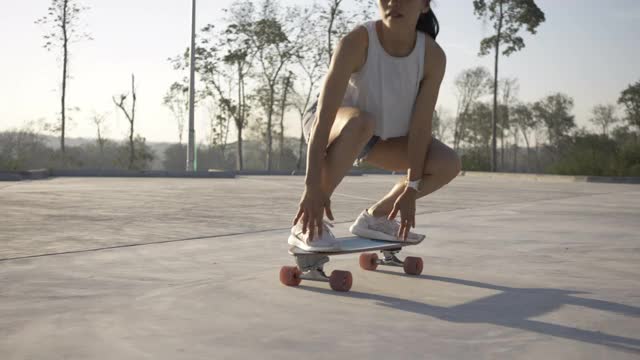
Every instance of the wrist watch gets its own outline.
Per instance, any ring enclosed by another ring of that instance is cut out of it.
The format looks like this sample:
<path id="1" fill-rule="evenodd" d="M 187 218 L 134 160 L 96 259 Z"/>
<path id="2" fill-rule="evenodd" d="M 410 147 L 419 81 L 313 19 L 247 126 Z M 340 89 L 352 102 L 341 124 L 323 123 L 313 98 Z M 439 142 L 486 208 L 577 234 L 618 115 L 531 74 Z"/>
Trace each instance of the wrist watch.
<path id="1" fill-rule="evenodd" d="M 419 192 L 421 189 L 422 191 L 422 179 L 411 181 L 407 178 L 405 181 L 405 186 L 408 186 L 406 187 L 411 188 Z"/>

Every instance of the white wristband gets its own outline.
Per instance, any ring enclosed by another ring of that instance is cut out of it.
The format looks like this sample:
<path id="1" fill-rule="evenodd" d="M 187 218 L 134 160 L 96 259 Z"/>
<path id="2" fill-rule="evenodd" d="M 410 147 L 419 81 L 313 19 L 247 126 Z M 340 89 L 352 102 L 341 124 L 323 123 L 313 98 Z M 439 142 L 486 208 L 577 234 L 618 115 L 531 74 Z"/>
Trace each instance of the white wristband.
<path id="1" fill-rule="evenodd" d="M 419 180 L 411 181 L 407 180 L 406 185 L 409 188 L 411 188 L 417 191 L 421 190 L 420 189 L 422 180 L 421 179 L 417 179 Z"/>

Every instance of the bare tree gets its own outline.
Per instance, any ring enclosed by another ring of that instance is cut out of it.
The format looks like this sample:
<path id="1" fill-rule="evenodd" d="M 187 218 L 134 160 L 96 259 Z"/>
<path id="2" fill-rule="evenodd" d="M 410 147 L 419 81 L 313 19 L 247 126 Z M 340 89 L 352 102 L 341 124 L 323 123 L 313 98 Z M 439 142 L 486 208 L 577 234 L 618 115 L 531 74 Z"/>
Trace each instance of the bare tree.
<path id="1" fill-rule="evenodd" d="M 125 102 L 130 94 L 123 94 L 119 95 L 119 99 L 116 100 L 116 97 L 113 97 L 113 101 L 116 106 L 121 109 L 125 116 L 129 122 L 130 126 L 129 137 L 129 160 L 128 169 L 134 169 L 135 155 L 134 131 L 134 127 L 136 104 L 136 100 L 135 77 L 133 73 L 131 76 L 131 93 L 132 97 L 131 106 L 131 112 L 128 111 L 125 106 Z"/>
<path id="2" fill-rule="evenodd" d="M 513 78 L 509 78 L 503 79 L 499 82 L 500 91 L 502 95 L 501 104 L 502 102 L 502 111 L 497 112 L 501 119 L 497 119 L 501 122 L 500 130 L 501 152 L 500 160 L 501 168 L 504 168 L 504 149 L 505 151 L 504 135 L 505 131 L 511 133 L 515 132 L 517 137 L 518 129 L 511 126 L 510 117 L 510 110 L 516 100 L 519 89 L 518 79 Z"/>
<path id="3" fill-rule="evenodd" d="M 100 163 L 100 168 L 104 167 L 104 147 L 106 140 L 104 137 L 105 130 L 105 124 L 106 116 L 105 114 L 101 114 L 94 112 L 92 119 L 96 126 L 97 134 L 97 143 L 99 147 L 101 156 Z"/>
<path id="4" fill-rule="evenodd" d="M 280 13 L 277 0 L 262 0 L 260 18 L 252 24 L 249 38 L 256 52 L 256 56 L 262 77 L 262 85 L 259 93 L 260 99 L 259 101 L 263 108 L 266 116 L 266 135 L 267 139 L 266 160 L 266 170 L 271 171 L 272 167 L 273 117 L 275 110 L 277 83 L 281 72 L 294 58 L 298 51 L 299 41 L 305 29 L 296 28 L 290 24 L 295 24 L 294 19 L 300 15 L 299 9 L 293 8 L 288 8 L 285 17 Z"/>
<path id="5" fill-rule="evenodd" d="M 301 16 L 296 26 L 300 28 L 305 28 L 306 30 L 300 39 L 300 47 L 296 57 L 296 64 L 301 73 L 301 75 L 296 83 L 300 85 L 300 89 L 294 89 L 292 106 L 294 107 L 299 118 L 301 128 L 299 142 L 298 157 L 295 169 L 300 170 L 302 166 L 304 145 L 303 120 L 306 113 L 314 100 L 313 97 L 314 92 L 318 92 L 318 88 L 321 80 L 325 73 L 327 60 L 329 53 L 326 48 L 327 43 L 323 39 L 324 28 L 317 26 L 308 27 L 308 24 L 320 22 L 322 18 L 322 8 L 315 4 L 309 8 L 305 9 L 307 15 Z"/>
<path id="6" fill-rule="evenodd" d="M 451 118 L 448 112 L 441 106 L 439 106 L 434 113 L 433 122 L 433 133 L 436 138 L 443 142 L 446 142 L 448 132 L 450 131 L 451 125 Z"/>
<path id="7" fill-rule="evenodd" d="M 283 77 L 282 82 L 283 82 L 282 89 L 282 97 L 280 103 L 280 120 L 279 143 L 279 153 L 278 168 L 281 169 L 283 162 L 284 148 L 285 144 L 284 143 L 285 136 L 284 135 L 285 130 L 284 123 L 284 117 L 287 108 L 289 104 L 288 101 L 288 95 L 292 87 L 292 83 L 294 80 L 294 75 L 291 70 L 287 75 Z"/>
<path id="8" fill-rule="evenodd" d="M 510 133 L 513 137 L 513 170 L 511 171 L 517 171 L 517 159 L 518 151 L 519 127 L 515 126 L 511 127 L 510 127 L 509 131 Z"/>
<path id="9" fill-rule="evenodd" d="M 334 47 L 338 41 L 348 33 L 357 23 L 368 19 L 375 15 L 377 7 L 375 0 L 358 0 L 352 1 L 356 6 L 355 12 L 345 10 L 344 7 L 347 2 L 343 0 L 324 0 L 324 5 L 319 8 L 320 22 L 326 25 L 319 27 L 325 31 L 326 44 L 322 48 L 326 51 L 326 55 L 325 59 L 327 68 L 329 67 L 333 52 Z"/>
<path id="10" fill-rule="evenodd" d="M 483 67 L 478 67 L 465 70 L 459 74 L 455 81 L 455 85 L 458 101 L 454 130 L 454 150 L 458 149 L 461 141 L 466 137 L 466 119 L 470 110 L 472 105 L 478 101 L 480 97 L 488 93 L 490 82 L 490 73 Z"/>
<path id="11" fill-rule="evenodd" d="M 616 115 L 616 106 L 612 104 L 607 105 L 596 105 L 592 110 L 593 117 L 590 120 L 593 124 L 601 128 L 603 136 L 608 136 L 608 131 L 610 126 L 614 125 L 621 120 Z"/>
<path id="12" fill-rule="evenodd" d="M 513 120 L 514 125 L 519 129 L 525 141 L 527 150 L 526 163 L 526 168 L 528 173 L 530 170 L 530 148 L 529 131 L 531 130 L 535 131 L 538 125 L 538 124 L 531 109 L 531 105 L 523 104 L 517 104 L 512 109 L 511 113 Z"/>
<path id="13" fill-rule="evenodd" d="M 327 31 L 327 44 L 326 48 L 328 61 L 327 66 L 330 66 L 330 60 L 332 56 L 333 52 L 333 45 L 334 25 L 336 21 L 336 18 L 340 16 L 343 12 L 340 8 L 340 6 L 343 0 L 328 0 L 328 6 L 326 15 L 322 18 L 328 22 Z"/>
<path id="14" fill-rule="evenodd" d="M 227 147 L 230 124 L 231 117 L 224 110 L 219 112 L 219 108 L 216 105 L 215 98 L 211 98 L 212 100 L 207 104 L 207 108 L 209 117 L 209 144 L 212 149 L 219 149 L 222 159 L 225 159 L 226 147 Z"/>
<path id="15" fill-rule="evenodd" d="M 67 82 L 69 78 L 69 59 L 70 53 L 69 48 L 70 44 L 84 39 L 91 40 L 89 33 L 79 33 L 80 19 L 80 14 L 88 9 L 89 7 L 81 6 L 77 0 L 51 0 L 47 15 L 37 20 L 35 24 L 45 25 L 50 27 L 50 32 L 44 35 L 45 43 L 43 47 L 49 51 L 55 50 L 61 52 L 62 62 L 61 103 L 60 136 L 60 144 L 63 166 L 65 163 L 65 141 L 66 119 L 66 100 Z"/>
<path id="16" fill-rule="evenodd" d="M 177 124 L 178 130 L 179 145 L 182 145 L 182 141 L 184 133 L 186 118 L 188 112 L 189 100 L 189 88 L 187 84 L 187 79 L 183 79 L 182 83 L 178 82 L 174 82 L 163 98 L 163 103 L 171 112 Z"/>
<path id="17" fill-rule="evenodd" d="M 502 51 L 503 55 L 508 56 L 520 50 L 525 46 L 523 38 L 517 35 L 524 26 L 530 33 L 535 34 L 538 26 L 545 21 L 545 14 L 536 4 L 534 0 L 473 0 L 474 12 L 479 18 L 492 20 L 495 34 L 482 40 L 480 46 L 480 56 L 488 55 L 493 50 L 495 58 L 494 63 L 494 97 L 492 123 L 492 154 L 491 169 L 495 172 L 497 163 L 496 152 L 496 138 L 498 103 L 498 63 L 501 44 L 507 47 Z"/>

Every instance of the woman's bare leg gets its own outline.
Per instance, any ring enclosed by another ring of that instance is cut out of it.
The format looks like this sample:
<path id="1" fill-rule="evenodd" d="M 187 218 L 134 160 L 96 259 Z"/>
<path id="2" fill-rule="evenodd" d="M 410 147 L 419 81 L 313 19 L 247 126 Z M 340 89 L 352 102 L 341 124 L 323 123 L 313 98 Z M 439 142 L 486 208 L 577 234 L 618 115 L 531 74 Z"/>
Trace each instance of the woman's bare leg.
<path id="1" fill-rule="evenodd" d="M 348 107 L 341 107 L 338 111 L 334 123 L 330 132 L 326 154 L 322 162 L 321 178 L 321 186 L 329 198 L 344 177 L 352 167 L 353 163 L 373 134 L 375 126 L 375 120 L 368 114 L 356 108 Z"/>
<path id="2" fill-rule="evenodd" d="M 439 189 L 448 183 L 459 174 L 461 167 L 460 159 L 454 150 L 438 140 L 434 138 L 428 150 L 424 168 L 423 181 L 423 189 L 417 194 L 417 198 L 423 197 Z M 378 142 L 371 151 L 366 160 L 368 162 L 383 169 L 393 171 L 406 171 L 409 166 L 407 150 L 408 141 L 408 137 L 399 137 Z M 403 183 L 399 182 L 378 202 L 368 209 L 375 216 L 385 216 L 391 213 L 394 205 L 395 201 L 404 189 Z"/>

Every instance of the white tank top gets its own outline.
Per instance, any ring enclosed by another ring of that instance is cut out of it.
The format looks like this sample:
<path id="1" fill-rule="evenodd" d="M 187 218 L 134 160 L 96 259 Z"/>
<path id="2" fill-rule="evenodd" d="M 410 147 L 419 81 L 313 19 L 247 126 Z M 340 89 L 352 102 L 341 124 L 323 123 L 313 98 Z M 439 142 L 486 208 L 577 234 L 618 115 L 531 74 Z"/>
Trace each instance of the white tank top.
<path id="1" fill-rule="evenodd" d="M 376 123 L 374 134 L 384 139 L 393 137 L 406 136 L 408 133 L 416 99 L 424 72 L 425 35 L 422 31 L 417 31 L 417 38 L 415 47 L 407 57 L 393 57 L 384 50 L 378 37 L 376 29 L 376 21 L 369 21 L 364 24 L 368 32 L 369 40 L 368 53 L 366 62 L 360 71 L 351 75 L 342 106 L 356 107 L 361 110 L 369 112 L 375 117 Z"/>

